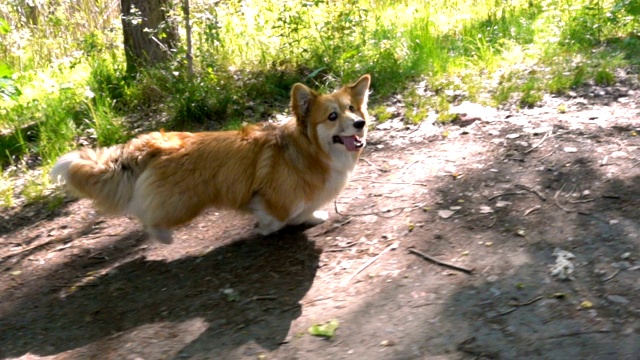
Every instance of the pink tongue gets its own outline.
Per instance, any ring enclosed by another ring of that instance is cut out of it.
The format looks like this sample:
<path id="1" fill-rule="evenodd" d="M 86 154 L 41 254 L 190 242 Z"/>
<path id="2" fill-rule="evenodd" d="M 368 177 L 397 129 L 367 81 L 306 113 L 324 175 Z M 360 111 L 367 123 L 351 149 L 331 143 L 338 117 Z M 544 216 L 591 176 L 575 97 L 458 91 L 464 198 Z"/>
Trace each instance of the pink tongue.
<path id="1" fill-rule="evenodd" d="M 356 137 L 354 136 L 341 136 L 342 141 L 348 151 L 357 151 L 356 144 L 355 145 Z"/>

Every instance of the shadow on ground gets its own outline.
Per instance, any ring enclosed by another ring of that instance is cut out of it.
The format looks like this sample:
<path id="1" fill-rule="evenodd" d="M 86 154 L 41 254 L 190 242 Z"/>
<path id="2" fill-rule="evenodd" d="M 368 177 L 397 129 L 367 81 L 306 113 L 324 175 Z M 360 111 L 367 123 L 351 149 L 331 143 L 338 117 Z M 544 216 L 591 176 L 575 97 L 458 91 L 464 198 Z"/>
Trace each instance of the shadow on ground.
<path id="1" fill-rule="evenodd" d="M 60 274 L 50 276 L 65 283 L 43 283 L 36 289 L 30 289 L 32 295 L 27 300 L 13 305 L 0 319 L 0 358 L 14 357 L 29 353 L 40 355 L 58 354 L 70 350 L 82 348 L 75 356 L 85 358 L 99 357 L 114 358 L 136 352 L 135 346 L 145 346 L 143 353 L 153 354 L 149 344 L 139 345 L 141 338 L 149 336 L 156 338 L 151 342 L 172 342 L 173 349 L 160 344 L 158 357 L 187 356 L 194 353 L 224 354 L 241 344 L 251 341 L 266 349 L 275 349 L 287 334 L 291 323 L 300 313 L 299 302 L 313 283 L 319 256 L 314 244 L 299 232 L 288 232 L 280 235 L 264 238 L 253 237 L 243 238 L 221 246 L 201 256 L 191 256 L 172 261 L 152 261 L 139 257 L 114 267 L 104 274 L 94 275 L 91 270 L 103 267 L 98 265 L 80 267 L 67 263 L 55 271 L 67 271 L 66 281 L 61 280 Z M 147 328 L 153 328 L 153 334 L 148 336 Z"/>

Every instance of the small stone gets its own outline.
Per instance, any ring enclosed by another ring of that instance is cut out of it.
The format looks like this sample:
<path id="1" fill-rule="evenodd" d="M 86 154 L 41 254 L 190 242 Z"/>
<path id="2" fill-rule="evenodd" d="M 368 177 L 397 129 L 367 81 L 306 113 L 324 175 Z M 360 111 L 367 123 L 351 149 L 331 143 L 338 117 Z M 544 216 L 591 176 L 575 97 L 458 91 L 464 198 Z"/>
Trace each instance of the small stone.
<path id="1" fill-rule="evenodd" d="M 563 150 L 568 153 L 573 153 L 577 152 L 577 148 L 573 147 L 565 147 Z"/>
<path id="2" fill-rule="evenodd" d="M 508 139 L 514 139 L 520 137 L 520 134 L 514 133 L 510 134 L 509 134 L 505 136 Z"/>
<path id="3" fill-rule="evenodd" d="M 631 253 L 629 252 L 625 252 L 627 253 L 623 253 L 620 257 L 621 257 L 621 259 L 625 260 L 629 258 L 631 255 Z"/>
<path id="4" fill-rule="evenodd" d="M 455 212 L 456 211 L 446 210 L 440 210 L 439 209 L 438 214 L 441 218 L 446 219 L 450 218 Z"/>
<path id="5" fill-rule="evenodd" d="M 580 303 L 580 308 L 587 309 L 589 309 L 593 307 L 593 303 L 590 301 L 586 300 Z"/>
<path id="6" fill-rule="evenodd" d="M 628 304 L 629 302 L 630 301 L 626 298 L 622 296 L 616 295 L 610 295 L 606 296 L 607 299 L 608 300 L 615 303 L 622 304 Z"/>
<path id="7" fill-rule="evenodd" d="M 495 211 L 489 206 L 481 206 L 479 210 L 479 213 L 484 214 L 492 213 Z"/>

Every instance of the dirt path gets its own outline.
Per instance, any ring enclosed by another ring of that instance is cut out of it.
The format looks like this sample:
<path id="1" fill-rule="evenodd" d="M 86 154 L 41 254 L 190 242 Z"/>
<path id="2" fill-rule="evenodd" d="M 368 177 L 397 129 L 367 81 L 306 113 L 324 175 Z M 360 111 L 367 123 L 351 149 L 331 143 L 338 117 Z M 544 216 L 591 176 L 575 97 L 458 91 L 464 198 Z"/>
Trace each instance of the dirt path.
<path id="1" fill-rule="evenodd" d="M 559 99 L 548 98 L 544 107 L 520 112 L 490 112 L 479 114 L 480 120 L 439 127 L 427 123 L 409 129 L 393 119 L 372 132 L 365 154 L 347 190 L 339 197 L 328 223 L 309 229 L 290 229 L 285 233 L 263 239 L 251 235 L 253 219 L 211 211 L 177 232 L 177 241 L 171 246 L 149 244 L 135 221 L 121 218 L 111 219 L 97 216 L 85 201 L 69 202 L 53 213 L 34 207 L 3 215 L 0 233 L 0 358 L 105 359 L 615 359 L 636 359 L 640 351 L 640 90 L 610 101 L 570 100 L 563 115 L 556 110 Z M 340 321 L 334 338 L 324 339 L 307 334 L 308 327 L 333 319 Z M 457 266 L 473 269 L 471 274 L 429 262 L 408 251 L 410 247 Z M 563 264 L 555 249 L 569 252 Z M 371 265 L 357 273 L 365 263 L 375 259 Z"/>

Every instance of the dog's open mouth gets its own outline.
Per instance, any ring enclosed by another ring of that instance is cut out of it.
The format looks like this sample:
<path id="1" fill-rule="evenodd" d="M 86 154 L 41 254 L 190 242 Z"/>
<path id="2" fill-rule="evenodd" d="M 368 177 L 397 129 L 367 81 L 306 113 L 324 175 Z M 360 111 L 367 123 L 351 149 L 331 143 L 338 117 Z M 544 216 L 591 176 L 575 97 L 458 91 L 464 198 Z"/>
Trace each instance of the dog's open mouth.
<path id="1" fill-rule="evenodd" d="M 356 151 L 364 146 L 364 144 L 359 137 L 355 135 L 347 136 L 340 136 L 337 135 L 333 136 L 333 143 L 337 143 L 344 144 L 344 145 L 348 151 Z"/>

